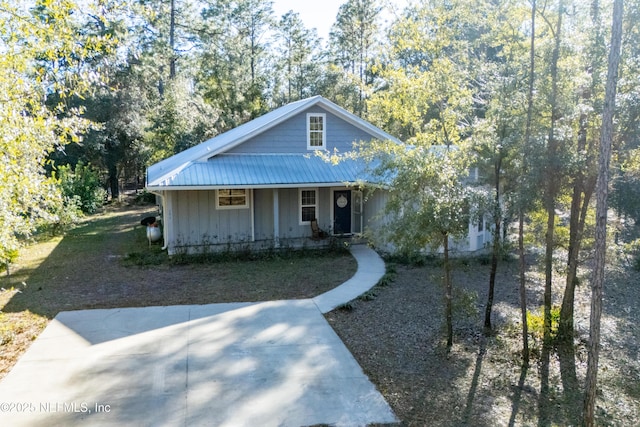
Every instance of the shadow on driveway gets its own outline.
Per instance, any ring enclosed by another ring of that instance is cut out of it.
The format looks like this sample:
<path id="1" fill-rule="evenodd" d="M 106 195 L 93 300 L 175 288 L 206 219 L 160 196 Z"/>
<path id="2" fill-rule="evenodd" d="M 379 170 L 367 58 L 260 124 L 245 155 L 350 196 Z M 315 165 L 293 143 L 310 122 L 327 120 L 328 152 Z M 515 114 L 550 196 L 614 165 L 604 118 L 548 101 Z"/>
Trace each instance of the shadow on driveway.
<path id="1" fill-rule="evenodd" d="M 9 402 L 15 406 L 0 414 L 0 424 L 16 426 L 85 425 L 115 426 L 132 425 L 300 426 L 325 423 L 340 426 L 396 422 L 394 414 L 310 299 L 259 303 L 220 304 L 76 311 L 59 313 L 0 385 L 0 402 Z"/>

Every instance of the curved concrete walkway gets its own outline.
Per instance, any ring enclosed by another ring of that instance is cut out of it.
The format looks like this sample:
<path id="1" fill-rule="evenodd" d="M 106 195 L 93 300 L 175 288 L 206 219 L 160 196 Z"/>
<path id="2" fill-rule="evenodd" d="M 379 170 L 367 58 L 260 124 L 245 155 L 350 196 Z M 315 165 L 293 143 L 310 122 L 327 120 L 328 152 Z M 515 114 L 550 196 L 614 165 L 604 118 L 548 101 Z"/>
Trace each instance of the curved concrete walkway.
<path id="1" fill-rule="evenodd" d="M 312 299 L 319 309 L 323 314 L 331 311 L 337 307 L 356 298 L 375 286 L 385 273 L 385 264 L 375 251 L 365 245 L 355 245 L 350 248 L 350 252 L 356 260 L 358 265 L 355 275 L 350 279 L 339 286 Z"/>
<path id="2" fill-rule="evenodd" d="M 384 264 L 375 252 L 364 246 L 354 246 L 351 251 L 358 262 L 358 273 L 342 285 L 313 299 L 248 303 L 88 310 L 59 313 L 0 384 L 0 425 L 21 426 L 284 426 L 294 427 L 321 424 L 336 426 L 359 426 L 397 421 L 391 409 L 321 314 L 351 300 L 375 285 L 384 272 Z"/>

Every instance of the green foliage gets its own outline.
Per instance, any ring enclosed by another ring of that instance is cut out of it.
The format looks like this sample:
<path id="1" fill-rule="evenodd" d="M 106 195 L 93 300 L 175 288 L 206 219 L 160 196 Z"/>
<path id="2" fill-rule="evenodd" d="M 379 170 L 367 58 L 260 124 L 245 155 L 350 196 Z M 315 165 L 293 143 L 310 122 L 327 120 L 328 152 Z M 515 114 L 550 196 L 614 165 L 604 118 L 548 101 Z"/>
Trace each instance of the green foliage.
<path id="1" fill-rule="evenodd" d="M 280 43 L 276 50 L 279 57 L 276 66 L 278 71 L 275 76 L 273 95 L 275 105 L 280 105 L 317 94 L 313 89 L 321 77 L 321 55 L 318 47 L 320 43 L 316 31 L 305 28 L 304 24 L 298 13 L 290 11 L 282 16 L 276 27 L 276 38 Z"/>
<path id="2" fill-rule="evenodd" d="M 185 150 L 197 144 L 214 136 L 216 131 L 214 126 L 220 113 L 214 108 L 208 104 L 196 93 L 191 93 L 188 89 L 189 82 L 182 79 L 176 79 L 167 85 L 163 97 L 150 114 L 150 126 L 145 136 L 146 144 L 151 150 L 149 162 L 153 163 Z"/>
<path id="3" fill-rule="evenodd" d="M 365 292 L 357 298 L 360 300 L 363 301 L 370 301 L 374 300 L 377 296 L 377 293 L 375 289 L 371 289 L 371 290 Z"/>
<path id="4" fill-rule="evenodd" d="M 544 247 L 545 241 L 545 235 L 547 224 L 547 213 L 544 208 L 539 207 L 539 208 L 529 213 L 529 225 L 525 233 L 525 244 L 537 247 Z M 554 240 L 555 247 L 560 247 L 567 248 L 569 243 L 569 224 L 560 217 L 556 215 L 555 217 Z"/>
<path id="5" fill-rule="evenodd" d="M 544 317 L 543 310 L 542 307 L 537 315 L 527 310 L 527 325 L 529 333 L 532 337 L 539 341 L 543 339 L 544 335 Z M 553 339 L 557 336 L 560 317 L 560 306 L 553 306 L 551 309 L 551 339 Z"/>
<path id="6" fill-rule="evenodd" d="M 349 252 L 347 248 L 333 247 L 322 249 L 314 249 L 304 248 L 300 249 L 288 248 L 268 248 L 264 250 L 252 250 L 248 248 L 239 250 L 230 248 L 220 251 L 204 250 L 198 253 L 179 252 L 169 257 L 157 244 L 142 251 L 129 252 L 125 259 L 125 264 L 133 266 L 170 265 L 180 265 L 203 264 L 227 262 L 261 261 L 270 260 L 293 260 L 322 257 L 327 258 L 342 256 Z"/>
<path id="7" fill-rule="evenodd" d="M 475 189 L 465 183 L 469 163 L 463 147 L 418 147 L 410 148 L 389 142 L 373 142 L 362 146 L 359 155 L 370 162 L 372 175 L 381 182 L 385 182 L 389 189 L 388 200 L 384 211 L 385 221 L 382 232 L 377 236 L 371 236 L 382 248 L 387 243 L 391 243 L 402 253 L 411 253 L 427 247 L 437 249 L 441 246 L 444 237 L 456 238 L 463 237 L 466 233 L 470 218 L 470 208 L 477 193 Z"/>
<path id="8" fill-rule="evenodd" d="M 636 239 L 624 244 L 623 247 L 623 251 L 627 256 L 630 260 L 630 264 L 632 265 L 634 269 L 640 271 L 640 239 Z"/>
<path id="9" fill-rule="evenodd" d="M 70 142 L 78 142 L 88 123 L 80 118 L 81 110 L 72 107 L 71 99 L 84 93 L 99 80 L 96 72 L 85 65 L 113 47 L 110 34 L 79 31 L 79 11 L 92 12 L 93 3 L 80 8 L 71 0 L 36 1 L 30 6 L 22 3 L 0 0 L 0 101 L 2 105 L 0 109 L 0 151 L 2 158 L 0 162 L 0 263 L 6 262 L 12 253 L 19 248 L 22 241 L 32 235 L 42 221 L 56 221 L 52 213 L 62 202 L 62 196 L 54 181 L 46 175 L 44 167 L 50 153 Z"/>
<path id="10" fill-rule="evenodd" d="M 99 172 L 90 165 L 86 165 L 80 162 L 73 168 L 69 165 L 58 166 L 56 173 L 60 187 L 67 203 L 74 205 L 79 205 L 80 210 L 84 213 L 93 213 L 103 204 L 106 194 L 105 190 L 102 187 Z"/>
<path id="11" fill-rule="evenodd" d="M 469 323 L 475 323 L 479 313 L 478 306 L 478 295 L 476 291 L 466 289 L 458 287 L 453 287 L 453 310 L 454 316 L 458 319 L 465 319 Z"/>

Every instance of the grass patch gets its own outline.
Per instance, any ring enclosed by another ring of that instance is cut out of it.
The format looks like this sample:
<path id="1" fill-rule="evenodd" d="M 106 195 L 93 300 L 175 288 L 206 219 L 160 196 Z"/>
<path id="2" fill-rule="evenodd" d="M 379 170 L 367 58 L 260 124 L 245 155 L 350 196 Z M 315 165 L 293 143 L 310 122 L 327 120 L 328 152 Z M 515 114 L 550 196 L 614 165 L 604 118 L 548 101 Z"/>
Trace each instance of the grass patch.
<path id="1" fill-rule="evenodd" d="M 154 245 L 147 249 L 128 253 L 124 259 L 125 265 L 133 266 L 187 265 L 232 262 L 266 261 L 277 260 L 293 260 L 327 258 L 337 258 L 350 254 L 347 248 L 337 246 L 323 249 L 312 249 L 304 248 L 298 249 L 290 248 L 258 250 L 244 250 L 234 251 L 230 250 L 218 251 L 207 251 L 195 254 L 180 253 L 170 256 L 158 246 Z"/>
<path id="2" fill-rule="evenodd" d="M 348 280 L 356 271 L 357 264 L 346 248 L 337 246 L 330 250 L 294 250 L 206 254 L 199 256 L 170 257 L 157 245 L 149 246 L 141 219 L 154 213 L 154 207 L 141 205 L 107 207 L 102 213 L 84 218 L 80 224 L 65 235 L 39 241 L 24 249 L 11 268 L 11 276 L 0 276 L 0 301 L 0 376 L 7 372 L 30 343 L 42 330 L 50 319 L 62 311 L 87 309 L 262 301 L 311 298 L 321 294 Z"/>

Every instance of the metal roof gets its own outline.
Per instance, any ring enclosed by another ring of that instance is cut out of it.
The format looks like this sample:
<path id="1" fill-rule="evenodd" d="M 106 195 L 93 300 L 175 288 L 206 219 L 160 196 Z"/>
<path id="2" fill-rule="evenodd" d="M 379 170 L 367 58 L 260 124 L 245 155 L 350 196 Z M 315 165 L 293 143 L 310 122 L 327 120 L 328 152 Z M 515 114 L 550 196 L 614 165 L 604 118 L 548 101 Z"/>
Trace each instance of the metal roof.
<path id="1" fill-rule="evenodd" d="M 396 138 L 320 96 L 309 98 L 290 103 L 244 124 L 161 161 L 149 167 L 147 173 L 147 186 L 153 188 L 167 185 L 166 183 L 171 181 L 185 169 L 225 152 L 259 134 L 275 126 L 293 116 L 313 106 L 319 106 L 375 137 L 382 140 L 390 140 L 400 143 Z"/>
<path id="2" fill-rule="evenodd" d="M 177 174 L 159 183 L 156 189 L 216 188 L 237 187 L 250 188 L 300 186 L 325 186 L 348 183 L 355 183 L 366 180 L 366 167 L 363 162 L 353 159 L 346 159 L 334 164 L 315 154 L 220 154 L 207 161 L 191 163 Z"/>

